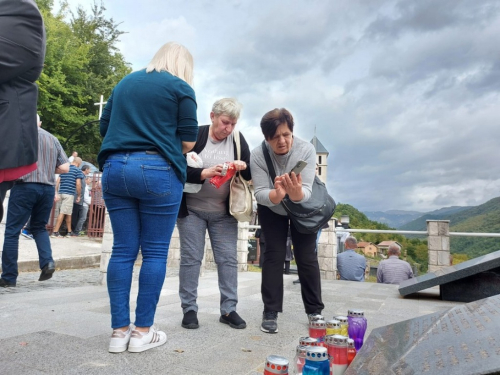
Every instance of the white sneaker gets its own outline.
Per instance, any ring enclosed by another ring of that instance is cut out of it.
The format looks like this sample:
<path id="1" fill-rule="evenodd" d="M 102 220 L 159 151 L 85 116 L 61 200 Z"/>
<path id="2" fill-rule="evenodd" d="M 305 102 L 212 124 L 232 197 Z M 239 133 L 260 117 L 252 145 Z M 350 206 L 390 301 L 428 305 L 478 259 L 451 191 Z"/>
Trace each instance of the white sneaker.
<path id="1" fill-rule="evenodd" d="M 156 326 L 152 325 L 150 328 L 148 333 L 143 333 L 139 331 L 135 330 L 132 331 L 128 347 L 128 351 L 135 353 L 142 352 L 149 349 L 165 344 L 167 340 L 167 336 L 165 332 L 158 330 Z"/>
<path id="2" fill-rule="evenodd" d="M 111 353 L 118 353 L 126 351 L 129 343 L 132 331 L 132 327 L 130 325 L 127 331 L 123 331 L 119 329 L 114 329 L 111 337 L 108 351 Z"/>

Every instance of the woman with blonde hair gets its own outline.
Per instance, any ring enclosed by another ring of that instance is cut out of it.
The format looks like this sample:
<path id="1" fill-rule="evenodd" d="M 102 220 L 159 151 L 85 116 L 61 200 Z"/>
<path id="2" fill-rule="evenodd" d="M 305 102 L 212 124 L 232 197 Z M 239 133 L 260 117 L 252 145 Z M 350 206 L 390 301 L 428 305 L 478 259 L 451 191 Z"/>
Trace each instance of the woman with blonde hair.
<path id="1" fill-rule="evenodd" d="M 113 249 L 107 272 L 107 282 L 110 301 L 113 333 L 110 341 L 109 352 L 141 352 L 166 343 L 166 334 L 154 326 L 154 316 L 166 273 L 166 265 L 170 241 L 177 217 L 186 175 L 186 160 L 183 155 L 194 146 L 198 131 L 195 94 L 191 86 L 192 82 L 193 60 L 188 50 L 178 43 L 167 43 L 159 50 L 146 68 L 129 74 L 118 83 L 108 100 L 100 121 L 100 132 L 104 138 L 98 158 L 100 168 L 103 172 L 102 179 L 103 196 L 110 216 L 114 237 Z M 140 247 L 142 255 L 142 264 L 139 276 L 139 290 L 136 303 L 135 322 L 131 324 L 129 303 L 133 269 Z"/>

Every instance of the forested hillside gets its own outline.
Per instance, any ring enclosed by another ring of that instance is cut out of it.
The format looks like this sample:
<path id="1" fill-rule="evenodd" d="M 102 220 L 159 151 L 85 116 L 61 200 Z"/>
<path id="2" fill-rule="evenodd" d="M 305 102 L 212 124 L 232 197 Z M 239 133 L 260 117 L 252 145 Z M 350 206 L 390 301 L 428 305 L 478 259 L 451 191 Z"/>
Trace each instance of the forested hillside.
<path id="1" fill-rule="evenodd" d="M 499 233 L 500 233 L 500 197 L 491 200 L 479 206 L 470 209 L 450 216 L 450 231 L 455 232 Z M 467 254 L 469 258 L 474 258 L 500 249 L 500 238 L 457 237 L 451 237 L 450 244 L 452 253 L 460 253 Z"/>
<path id="2" fill-rule="evenodd" d="M 450 231 L 455 232 L 497 233 L 500 233 L 500 196 L 481 205 L 472 207 L 463 207 L 453 208 L 447 211 L 442 209 L 437 212 L 440 214 L 428 214 L 407 224 L 399 229 L 422 231 L 426 231 L 426 220 L 450 220 Z M 450 244 L 451 254 L 466 254 L 469 259 L 477 257 L 500 249 L 500 238 L 457 237 L 452 236 Z"/>

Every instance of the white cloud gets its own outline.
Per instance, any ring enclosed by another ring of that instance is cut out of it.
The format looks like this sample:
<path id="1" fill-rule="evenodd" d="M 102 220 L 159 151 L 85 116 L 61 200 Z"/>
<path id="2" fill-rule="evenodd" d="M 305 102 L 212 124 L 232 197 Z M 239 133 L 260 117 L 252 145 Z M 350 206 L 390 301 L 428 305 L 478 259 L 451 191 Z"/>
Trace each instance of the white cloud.
<path id="1" fill-rule="evenodd" d="M 175 39 L 189 48 L 195 59 L 195 85 L 200 123 L 208 123 L 212 102 L 223 96 L 235 96 L 245 105 L 238 125 L 251 145 L 255 148 L 262 140 L 259 124 L 263 114 L 276 106 L 290 109 L 296 120 L 296 135 L 309 141 L 315 133 L 329 151 L 328 186 L 336 200 L 364 210 L 402 209 L 424 211 L 452 205 L 480 204 L 499 194 L 499 155 L 500 45 L 497 41 L 500 30 L 500 4 L 493 0 L 441 0 L 398 1 L 394 0 L 296 0 L 285 2 L 276 0 L 238 1 L 168 1 L 146 0 L 139 5 L 129 0 L 106 0 L 107 13 L 129 33 L 122 37 L 121 50 L 136 69 L 146 64 L 161 44 Z"/>

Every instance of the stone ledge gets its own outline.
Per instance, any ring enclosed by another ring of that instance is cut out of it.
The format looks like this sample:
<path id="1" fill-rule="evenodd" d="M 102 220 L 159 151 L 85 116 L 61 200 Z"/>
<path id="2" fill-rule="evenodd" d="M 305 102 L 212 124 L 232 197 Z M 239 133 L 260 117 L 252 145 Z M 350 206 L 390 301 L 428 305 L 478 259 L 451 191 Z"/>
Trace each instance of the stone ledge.
<path id="1" fill-rule="evenodd" d="M 90 255 L 82 257 L 75 258 L 71 258 L 55 259 L 56 269 L 75 269 L 90 268 L 99 267 L 100 263 L 101 255 Z M 32 261 L 24 261 L 18 262 L 18 268 L 19 272 L 33 272 L 40 271 L 40 266 L 38 260 L 34 260 Z"/>

